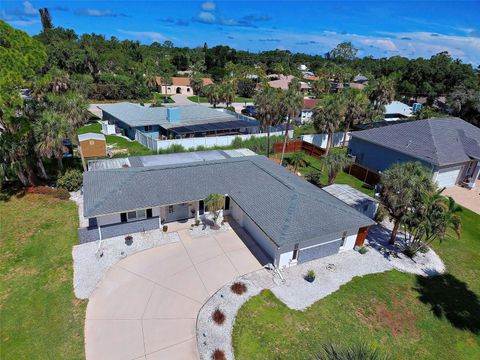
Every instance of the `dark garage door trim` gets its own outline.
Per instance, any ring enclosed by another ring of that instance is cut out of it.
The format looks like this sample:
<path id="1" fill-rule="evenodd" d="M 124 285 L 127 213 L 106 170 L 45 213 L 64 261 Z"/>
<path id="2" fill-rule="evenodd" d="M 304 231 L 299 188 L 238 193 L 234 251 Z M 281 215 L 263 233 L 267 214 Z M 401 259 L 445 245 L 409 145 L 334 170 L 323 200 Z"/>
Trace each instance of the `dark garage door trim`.
<path id="1" fill-rule="evenodd" d="M 324 244 L 304 249 L 300 249 L 298 259 L 298 263 L 304 263 L 316 259 L 324 257 L 338 253 L 342 241 L 343 240 L 340 239 Z"/>

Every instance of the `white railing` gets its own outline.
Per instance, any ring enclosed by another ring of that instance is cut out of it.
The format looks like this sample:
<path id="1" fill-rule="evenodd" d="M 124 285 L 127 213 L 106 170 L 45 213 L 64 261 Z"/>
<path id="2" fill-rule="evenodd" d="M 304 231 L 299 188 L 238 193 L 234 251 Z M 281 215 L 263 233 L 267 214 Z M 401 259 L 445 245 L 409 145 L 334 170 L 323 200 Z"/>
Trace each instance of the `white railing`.
<path id="1" fill-rule="evenodd" d="M 103 133 L 107 135 L 111 135 L 116 133 L 116 130 L 115 125 L 111 124 L 107 124 L 109 123 L 106 121 L 100 121 L 102 128 L 102 133 Z"/>
<path id="2" fill-rule="evenodd" d="M 267 133 L 246 134 L 222 136 L 204 137 L 189 138 L 165 140 L 158 140 L 150 137 L 139 131 L 136 131 L 135 137 L 138 142 L 150 149 L 156 151 L 167 149 L 173 145 L 180 145 L 187 149 L 196 148 L 200 146 L 207 148 L 219 146 L 230 146 L 235 139 L 238 138 L 245 140 L 256 137 L 266 137 Z M 283 135 L 285 132 L 271 132 L 270 135 L 273 136 Z M 289 130 L 288 134 L 289 138 L 293 138 L 293 130 Z"/>
<path id="3" fill-rule="evenodd" d="M 322 148 L 325 148 L 327 144 L 328 134 L 323 133 L 321 134 L 309 134 L 301 136 L 301 140 L 313 144 Z M 344 138 L 344 132 L 336 132 L 334 134 L 332 146 L 335 147 L 339 147 L 343 146 Z M 346 145 L 349 141 L 351 136 L 351 132 L 347 132 L 346 139 Z"/>

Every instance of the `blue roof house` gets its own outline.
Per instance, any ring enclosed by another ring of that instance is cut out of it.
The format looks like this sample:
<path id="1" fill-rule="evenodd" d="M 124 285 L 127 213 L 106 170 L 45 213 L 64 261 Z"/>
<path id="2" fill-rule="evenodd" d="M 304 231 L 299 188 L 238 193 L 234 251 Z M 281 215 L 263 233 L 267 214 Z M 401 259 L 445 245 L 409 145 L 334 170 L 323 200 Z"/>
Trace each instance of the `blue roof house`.
<path id="1" fill-rule="evenodd" d="M 106 104 L 97 106 L 102 110 L 102 118 L 110 124 L 114 124 L 126 136 L 133 140 L 136 140 L 136 131 L 155 139 L 167 139 L 245 134 L 258 132 L 259 124 L 256 120 L 220 109 L 214 109 L 199 105 L 192 105 L 161 107 L 145 107 L 135 103 L 124 102 L 112 104 Z"/>

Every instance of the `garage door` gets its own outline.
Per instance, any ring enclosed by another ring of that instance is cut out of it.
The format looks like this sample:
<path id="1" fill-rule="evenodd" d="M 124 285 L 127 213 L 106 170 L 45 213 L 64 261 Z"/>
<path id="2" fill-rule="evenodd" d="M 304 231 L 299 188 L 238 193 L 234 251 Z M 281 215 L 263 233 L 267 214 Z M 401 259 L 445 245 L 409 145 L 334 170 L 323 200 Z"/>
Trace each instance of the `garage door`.
<path id="1" fill-rule="evenodd" d="M 324 257 L 338 253 L 341 243 L 341 238 L 339 240 L 325 244 L 317 246 L 304 249 L 300 249 L 298 257 L 298 263 L 302 263 L 310 261 L 316 259 Z"/>
<path id="2" fill-rule="evenodd" d="M 460 174 L 461 169 L 461 165 L 460 167 L 441 169 L 439 170 L 436 181 L 437 181 L 439 187 L 450 187 L 455 185 Z"/>

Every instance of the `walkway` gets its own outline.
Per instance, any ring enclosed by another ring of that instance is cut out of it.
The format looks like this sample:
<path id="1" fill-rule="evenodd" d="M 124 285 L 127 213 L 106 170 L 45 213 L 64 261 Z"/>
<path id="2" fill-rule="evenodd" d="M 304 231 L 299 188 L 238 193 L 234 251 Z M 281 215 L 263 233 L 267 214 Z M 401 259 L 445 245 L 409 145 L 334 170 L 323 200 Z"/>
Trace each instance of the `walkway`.
<path id="1" fill-rule="evenodd" d="M 457 186 L 451 187 L 446 189 L 442 194 L 446 196 L 450 196 L 459 204 L 479 214 L 480 214 L 480 179 L 477 179 L 476 186 L 472 189 L 468 189 L 463 187 Z"/>
<path id="2" fill-rule="evenodd" d="M 195 326 L 197 314 L 203 303 L 222 286 L 238 276 L 260 269 L 261 265 L 233 230 L 219 232 L 200 237 L 191 237 L 191 230 L 180 230 L 180 241 L 144 251 L 128 257 L 113 265 L 92 295 L 88 304 L 85 325 L 85 344 L 87 360 L 132 359 L 198 359 L 195 335 Z"/>
<path id="3" fill-rule="evenodd" d="M 188 99 L 188 95 L 180 94 L 176 94 L 170 96 L 175 103 L 174 104 L 170 104 L 171 106 L 180 105 L 189 105 L 196 104 Z"/>

